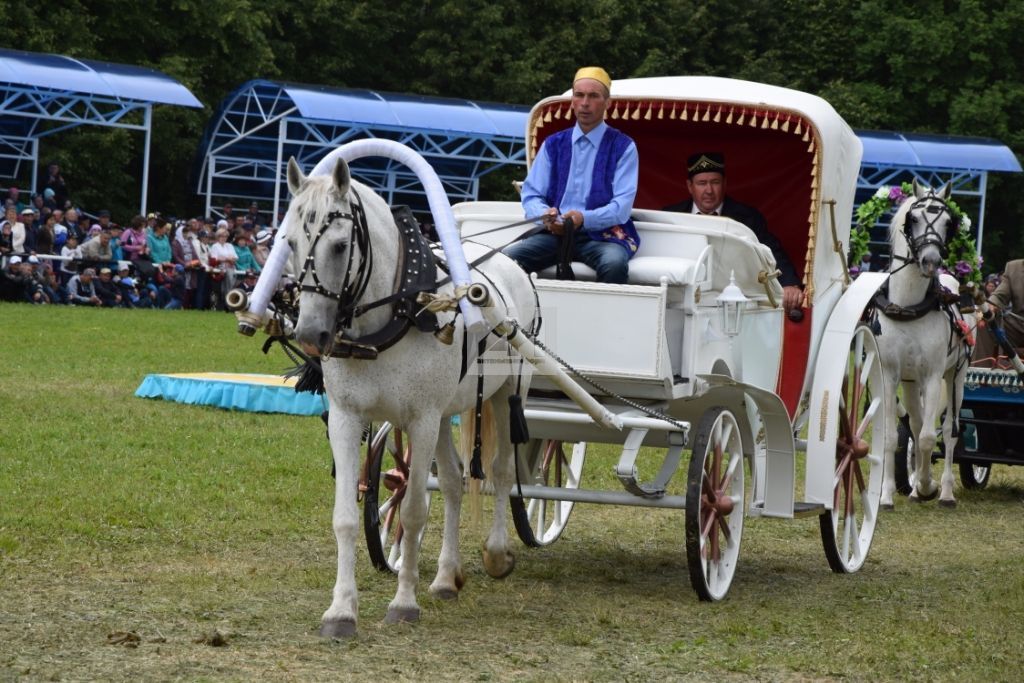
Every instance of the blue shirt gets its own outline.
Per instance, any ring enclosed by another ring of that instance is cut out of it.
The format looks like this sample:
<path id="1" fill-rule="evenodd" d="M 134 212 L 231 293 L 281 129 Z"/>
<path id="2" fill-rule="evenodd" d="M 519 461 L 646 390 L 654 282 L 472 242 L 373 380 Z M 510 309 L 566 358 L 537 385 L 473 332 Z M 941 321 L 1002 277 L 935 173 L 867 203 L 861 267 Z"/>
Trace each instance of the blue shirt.
<path id="1" fill-rule="evenodd" d="M 638 154 L 635 143 L 631 143 L 620 159 L 614 175 L 612 200 L 604 206 L 590 210 L 586 209 L 586 201 L 590 193 L 596 155 L 608 125 L 602 122 L 586 134 L 575 124 L 572 134 L 573 154 L 566 188 L 558 208 L 560 215 L 572 210 L 580 211 L 584 220 L 584 228 L 588 231 L 600 231 L 610 227 L 623 224 L 629 219 L 638 185 Z M 552 170 L 546 143 L 542 146 L 530 169 L 522 189 L 522 203 L 526 217 L 542 215 L 549 208 L 545 196 L 550 181 Z"/>

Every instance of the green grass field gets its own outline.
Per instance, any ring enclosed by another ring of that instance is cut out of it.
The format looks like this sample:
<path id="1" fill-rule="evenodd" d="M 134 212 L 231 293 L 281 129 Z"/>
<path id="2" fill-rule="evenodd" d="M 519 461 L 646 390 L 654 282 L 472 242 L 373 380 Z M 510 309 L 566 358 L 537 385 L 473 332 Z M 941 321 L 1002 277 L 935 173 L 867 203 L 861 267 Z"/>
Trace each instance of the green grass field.
<path id="1" fill-rule="evenodd" d="M 230 412 L 132 396 L 147 373 L 192 371 L 279 372 L 288 364 L 281 352 L 260 353 L 261 340 L 239 337 L 230 316 L 209 312 L 124 311 L 0 304 L 0 680 L 576 680 L 619 681 L 707 680 L 1020 681 L 1024 672 L 1024 468 L 996 467 L 988 490 L 956 492 L 961 505 L 953 512 L 898 499 L 896 511 L 882 516 L 868 562 L 860 573 L 844 576 L 829 572 L 815 520 L 747 520 L 738 572 L 727 600 L 713 605 L 696 601 L 685 566 L 683 512 L 577 505 L 563 539 L 542 550 L 519 549 L 517 570 L 504 582 L 488 579 L 480 564 L 481 529 L 465 517 L 462 547 L 469 581 L 457 603 L 437 602 L 426 593 L 438 552 L 441 505 L 434 504 L 421 567 L 421 623 L 386 628 L 381 621 L 395 588 L 394 577 L 376 572 L 359 549 L 360 634 L 350 642 L 323 641 L 315 635 L 335 577 L 335 547 L 329 520 L 333 496 L 327 445 L 319 419 Z M 614 450 L 591 448 L 583 485 L 613 487 Z"/>

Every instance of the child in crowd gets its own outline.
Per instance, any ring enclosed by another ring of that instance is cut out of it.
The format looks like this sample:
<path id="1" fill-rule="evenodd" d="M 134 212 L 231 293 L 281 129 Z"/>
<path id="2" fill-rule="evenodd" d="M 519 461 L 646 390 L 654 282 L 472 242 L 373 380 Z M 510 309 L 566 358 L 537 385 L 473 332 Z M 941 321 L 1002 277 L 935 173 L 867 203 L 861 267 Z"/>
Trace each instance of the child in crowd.
<path id="1" fill-rule="evenodd" d="M 81 250 L 78 244 L 77 235 L 65 232 L 66 241 L 64 245 L 61 249 L 60 255 L 66 259 L 73 259 L 62 261 L 60 267 L 60 277 L 62 283 L 65 287 L 72 277 L 77 273 L 76 260 L 81 260 L 82 256 Z"/>
<path id="2" fill-rule="evenodd" d="M 254 257 L 249 245 L 249 239 L 244 233 L 237 236 L 235 240 L 235 250 L 238 256 L 236 264 L 236 269 L 247 271 L 251 270 L 257 273 L 261 272 L 261 267 Z"/>

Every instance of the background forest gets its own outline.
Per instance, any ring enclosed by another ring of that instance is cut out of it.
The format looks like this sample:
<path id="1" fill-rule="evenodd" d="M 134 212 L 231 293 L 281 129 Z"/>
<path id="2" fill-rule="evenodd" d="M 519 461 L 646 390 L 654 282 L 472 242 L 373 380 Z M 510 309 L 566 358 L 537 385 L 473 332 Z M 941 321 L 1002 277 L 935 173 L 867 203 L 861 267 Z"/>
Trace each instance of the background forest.
<path id="1" fill-rule="evenodd" d="M 1024 9 L 1019 2 L 968 0 L 921 3 L 904 0 L 523 0 L 514 3 L 491 0 L 261 0 L 64 0 L 59 3 L 0 0 L 3 47 L 152 67 L 181 80 L 207 107 L 201 111 L 159 106 L 154 113 L 150 206 L 182 214 L 200 210 L 192 175 L 202 130 L 223 98 L 247 80 L 258 78 L 526 104 L 563 89 L 577 65 L 603 64 L 614 78 L 660 75 L 704 74 L 755 80 L 816 93 L 829 100 L 854 128 L 994 137 L 1024 156 L 1024 59 Z M 47 140 L 41 150 L 41 162 L 59 159 L 75 197 L 88 207 L 102 204 L 120 213 L 135 211 L 143 136 L 123 131 L 83 127 Z M 999 269 L 1007 258 L 1024 256 L 1024 240 L 1016 225 L 1024 212 L 1024 174 L 990 176 L 984 247 L 990 266 Z"/>

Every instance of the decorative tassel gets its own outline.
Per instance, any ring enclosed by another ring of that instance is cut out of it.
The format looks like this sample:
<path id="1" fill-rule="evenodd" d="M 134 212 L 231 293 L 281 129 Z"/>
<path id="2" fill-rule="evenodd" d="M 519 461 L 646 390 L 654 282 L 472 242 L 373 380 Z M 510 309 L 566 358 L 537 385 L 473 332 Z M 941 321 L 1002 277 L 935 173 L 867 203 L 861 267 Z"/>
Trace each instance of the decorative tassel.
<path id="1" fill-rule="evenodd" d="M 652 120 L 653 104 L 654 103 L 651 103 L 644 117 L 645 120 Z"/>
<path id="2" fill-rule="evenodd" d="M 779 122 L 780 114 L 777 112 L 774 120 L 771 127 L 774 130 L 778 130 L 779 126 Z"/>
<path id="3" fill-rule="evenodd" d="M 739 119 L 738 118 L 737 125 L 743 126 L 745 120 L 746 112 L 745 110 L 741 109 L 741 113 Z"/>
<path id="4" fill-rule="evenodd" d="M 555 110 L 554 117 L 556 120 L 561 119 L 562 113 L 562 112 L 561 108 L 556 108 Z"/>
<path id="5" fill-rule="evenodd" d="M 568 107 L 565 113 L 565 117 L 567 121 L 573 117 L 573 112 L 571 107 L 572 106 Z"/>
<path id="6" fill-rule="evenodd" d="M 807 142 L 810 140 L 809 131 L 810 130 L 805 130 L 802 137 L 802 141 Z"/>
<path id="7" fill-rule="evenodd" d="M 549 108 L 545 113 L 543 119 L 546 122 L 551 122 L 552 120 L 552 116 L 551 111 Z"/>
<path id="8" fill-rule="evenodd" d="M 766 113 L 764 117 L 762 122 L 761 129 L 766 129 L 769 127 L 770 115 Z"/>
<path id="9" fill-rule="evenodd" d="M 615 106 L 611 115 L 612 120 L 613 119 L 618 119 L 619 117 L 619 111 L 617 106 Z M 606 109 L 606 113 L 607 115 L 607 111 Z"/>
<path id="10" fill-rule="evenodd" d="M 632 116 L 632 120 L 638 120 L 640 116 L 641 103 L 638 102 L 635 109 L 634 110 Z"/>
<path id="11" fill-rule="evenodd" d="M 321 395 L 325 393 L 325 389 L 321 364 L 319 359 L 310 357 L 304 364 L 293 371 L 290 376 L 298 375 L 295 387 L 295 392 L 308 392 Z"/>
<path id="12" fill-rule="evenodd" d="M 799 135 L 802 133 L 802 119 L 798 117 L 797 122 L 796 129 L 794 130 L 794 134 Z"/>
<path id="13" fill-rule="evenodd" d="M 722 110 L 722 106 L 720 105 L 712 121 L 716 123 L 720 122 L 721 118 Z"/>
<path id="14" fill-rule="evenodd" d="M 808 154 L 813 152 L 815 148 L 814 141 L 812 140 L 809 144 L 807 150 Z"/>
<path id="15" fill-rule="evenodd" d="M 783 121 L 781 128 L 782 132 L 788 132 L 789 128 L 789 125 L 790 121 L 788 117 Z"/>
<path id="16" fill-rule="evenodd" d="M 523 444 L 529 441 L 529 431 L 523 408 L 522 399 L 519 394 L 513 394 L 508 396 L 508 400 L 510 412 L 510 439 L 513 444 Z"/>
<path id="17" fill-rule="evenodd" d="M 704 122 L 706 122 L 710 120 L 711 105 L 709 104 L 701 120 Z"/>
<path id="18" fill-rule="evenodd" d="M 748 126 L 751 127 L 756 127 L 757 125 L 757 114 L 756 110 L 750 114 L 752 115 L 751 116 L 749 120 Z"/>
<path id="19" fill-rule="evenodd" d="M 726 119 L 726 123 L 731 125 L 733 121 L 733 117 L 734 107 L 731 106 Z"/>
<path id="20" fill-rule="evenodd" d="M 681 109 L 679 120 L 684 121 L 688 120 L 688 107 L 684 104 Z"/>

